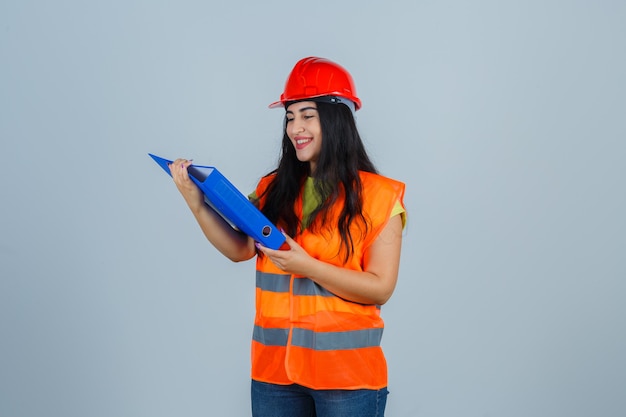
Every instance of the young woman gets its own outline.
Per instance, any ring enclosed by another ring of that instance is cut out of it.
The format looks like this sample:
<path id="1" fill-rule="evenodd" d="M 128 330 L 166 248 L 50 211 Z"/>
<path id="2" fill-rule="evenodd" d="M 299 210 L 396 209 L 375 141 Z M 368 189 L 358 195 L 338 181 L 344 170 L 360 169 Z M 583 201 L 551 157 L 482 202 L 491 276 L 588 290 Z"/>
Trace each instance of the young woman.
<path id="1" fill-rule="evenodd" d="M 404 183 L 378 175 L 364 148 L 352 114 L 361 107 L 352 78 L 343 67 L 326 59 L 311 57 L 299 60 L 291 72 L 280 100 L 269 107 L 285 107 L 285 124 L 281 155 L 277 169 L 261 179 L 251 198 L 269 219 L 285 231 L 287 245 L 279 250 L 268 249 L 233 229 L 205 204 L 201 192 L 189 178 L 187 171 L 190 161 L 178 158 L 170 167 L 174 181 L 209 241 L 222 253 L 233 261 L 244 261 L 256 257 L 256 314 L 252 345 L 252 409 L 254 417 L 311 416 L 322 417 L 383 416 L 388 392 L 386 363 L 380 344 L 384 325 L 380 315 L 380 307 L 392 296 L 397 280 L 405 213 L 403 203 Z"/>

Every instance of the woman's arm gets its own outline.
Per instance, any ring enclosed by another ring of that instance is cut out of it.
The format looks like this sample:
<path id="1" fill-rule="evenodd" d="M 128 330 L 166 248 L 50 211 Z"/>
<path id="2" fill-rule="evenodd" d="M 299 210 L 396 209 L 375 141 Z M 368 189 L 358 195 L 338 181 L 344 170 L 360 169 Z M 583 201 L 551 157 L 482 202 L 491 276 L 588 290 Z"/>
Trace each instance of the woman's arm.
<path id="1" fill-rule="evenodd" d="M 402 223 L 400 215 L 394 215 L 371 246 L 366 250 L 364 262 L 364 271 L 356 271 L 335 266 L 311 257 L 305 250 L 292 239 L 286 238 L 291 250 L 272 250 L 261 245 L 257 246 L 264 254 L 268 256 L 276 266 L 287 272 L 308 277 L 329 291 L 340 297 L 359 303 L 381 305 L 388 301 L 395 288 L 398 275 L 402 237 Z"/>
<path id="2" fill-rule="evenodd" d="M 184 159 L 178 159 L 169 166 L 172 177 L 178 189 L 182 195 L 203 232 L 209 241 L 224 255 L 231 260 L 235 262 L 251 259 L 256 253 L 253 239 L 242 233 L 235 230 L 216 212 L 204 203 L 204 195 L 196 185 L 189 177 L 187 169 L 192 162 Z"/>

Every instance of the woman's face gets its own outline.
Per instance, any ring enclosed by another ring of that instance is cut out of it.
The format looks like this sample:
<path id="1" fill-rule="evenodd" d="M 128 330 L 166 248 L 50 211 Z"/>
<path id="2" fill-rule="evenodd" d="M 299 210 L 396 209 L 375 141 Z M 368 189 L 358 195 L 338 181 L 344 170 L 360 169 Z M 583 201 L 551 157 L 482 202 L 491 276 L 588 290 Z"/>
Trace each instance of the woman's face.
<path id="1" fill-rule="evenodd" d="M 315 171 L 318 159 L 321 152 L 322 142 L 322 134 L 320 121 L 316 103 L 313 101 L 304 101 L 291 104 L 286 109 L 286 133 L 295 149 L 298 160 L 304 162 L 309 162 L 311 174 Z"/>

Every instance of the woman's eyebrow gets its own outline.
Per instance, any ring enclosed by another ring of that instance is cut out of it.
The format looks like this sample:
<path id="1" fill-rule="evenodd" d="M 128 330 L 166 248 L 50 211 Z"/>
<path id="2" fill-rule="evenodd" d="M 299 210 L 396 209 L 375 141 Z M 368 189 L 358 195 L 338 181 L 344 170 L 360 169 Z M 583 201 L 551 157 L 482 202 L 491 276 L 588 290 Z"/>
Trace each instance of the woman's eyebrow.
<path id="1" fill-rule="evenodd" d="M 316 107 L 312 107 L 313 106 L 309 107 L 305 107 L 301 109 L 298 110 L 298 112 L 303 112 L 309 110 L 313 110 L 317 111 L 318 110 Z M 284 113 L 287 115 L 293 115 L 294 113 L 293 111 L 289 110 L 288 110 Z"/>

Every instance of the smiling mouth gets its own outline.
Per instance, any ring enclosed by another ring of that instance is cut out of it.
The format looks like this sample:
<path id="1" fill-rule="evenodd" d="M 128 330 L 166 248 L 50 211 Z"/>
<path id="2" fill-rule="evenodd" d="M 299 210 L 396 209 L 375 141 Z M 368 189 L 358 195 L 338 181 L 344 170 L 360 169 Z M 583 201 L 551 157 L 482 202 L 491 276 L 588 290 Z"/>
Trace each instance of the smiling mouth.
<path id="1" fill-rule="evenodd" d="M 312 141 L 312 139 L 310 138 L 299 138 L 295 140 L 297 150 L 302 148 Z"/>

